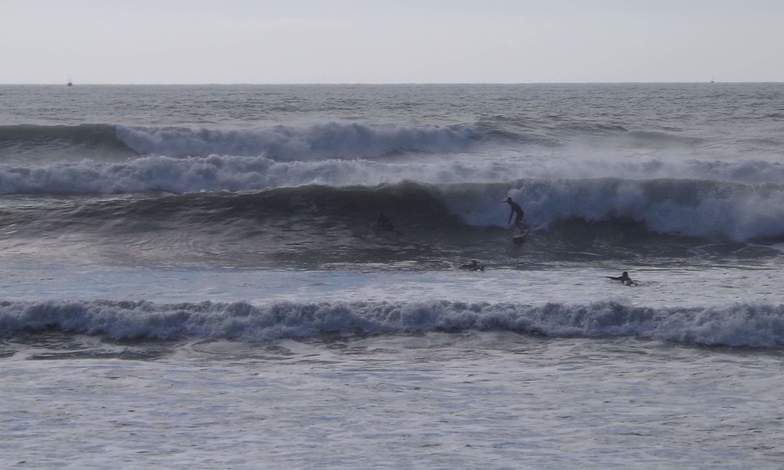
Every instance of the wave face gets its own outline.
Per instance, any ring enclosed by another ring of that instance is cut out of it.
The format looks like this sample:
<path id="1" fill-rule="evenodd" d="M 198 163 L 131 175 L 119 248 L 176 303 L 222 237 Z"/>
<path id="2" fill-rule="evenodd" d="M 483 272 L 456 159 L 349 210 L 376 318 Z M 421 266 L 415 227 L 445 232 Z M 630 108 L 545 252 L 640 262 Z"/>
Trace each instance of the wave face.
<path id="1" fill-rule="evenodd" d="M 87 158 L 93 158 L 99 160 L 115 160 L 134 156 L 138 154 L 118 138 L 115 126 L 104 124 L 85 124 L 76 126 L 58 125 L 43 126 L 37 125 L 20 125 L 0 126 L 0 162 L 40 162 L 44 163 L 61 160 L 81 160 Z"/>
<path id="2" fill-rule="evenodd" d="M 98 145 L 103 144 L 114 144 L 118 142 L 114 126 L 102 124 L 85 124 L 76 126 L 58 125 L 45 126 L 33 125 L 20 125 L 0 126 L 0 141 L 4 145 L 22 145 L 27 144 L 32 145 L 57 141 L 78 144 Z"/>
<path id="3" fill-rule="evenodd" d="M 656 309 L 606 302 L 583 305 L 549 304 L 539 306 L 510 304 L 438 302 L 408 303 L 369 302 L 353 303 L 317 303 L 309 304 L 283 303 L 261 306 L 239 303 L 158 304 L 147 302 L 92 301 L 86 302 L 0 302 L 0 332 L 5 338 L 47 331 L 103 336 L 116 340 L 228 339 L 250 341 L 315 338 L 325 335 L 355 336 L 399 334 L 418 334 L 431 332 L 502 331 L 551 337 L 626 337 L 674 342 L 692 345 L 773 348 L 784 347 L 784 306 L 740 304 L 723 308 L 670 308 Z"/>

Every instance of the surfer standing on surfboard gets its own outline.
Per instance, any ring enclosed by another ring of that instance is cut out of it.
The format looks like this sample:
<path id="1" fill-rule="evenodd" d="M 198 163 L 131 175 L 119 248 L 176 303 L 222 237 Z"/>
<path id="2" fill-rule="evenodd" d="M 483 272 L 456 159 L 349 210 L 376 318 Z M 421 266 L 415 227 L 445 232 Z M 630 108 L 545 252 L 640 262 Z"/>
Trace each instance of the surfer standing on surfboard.
<path id="1" fill-rule="evenodd" d="M 524 212 L 520 205 L 513 201 L 511 197 L 507 197 L 504 202 L 509 204 L 510 208 L 510 213 L 509 218 L 507 223 L 511 224 L 513 215 L 515 217 L 514 224 L 521 232 L 527 228 L 523 222 Z"/>

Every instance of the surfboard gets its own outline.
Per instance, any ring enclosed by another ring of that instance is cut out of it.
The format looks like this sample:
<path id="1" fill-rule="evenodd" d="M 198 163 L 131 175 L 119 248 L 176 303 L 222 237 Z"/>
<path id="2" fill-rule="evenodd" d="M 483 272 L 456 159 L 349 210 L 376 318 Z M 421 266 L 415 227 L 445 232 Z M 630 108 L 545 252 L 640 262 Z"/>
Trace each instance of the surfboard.
<path id="1" fill-rule="evenodd" d="M 518 244 L 522 244 L 526 240 L 529 233 L 529 229 L 523 229 L 515 228 L 513 231 L 512 239 L 513 243 Z"/>

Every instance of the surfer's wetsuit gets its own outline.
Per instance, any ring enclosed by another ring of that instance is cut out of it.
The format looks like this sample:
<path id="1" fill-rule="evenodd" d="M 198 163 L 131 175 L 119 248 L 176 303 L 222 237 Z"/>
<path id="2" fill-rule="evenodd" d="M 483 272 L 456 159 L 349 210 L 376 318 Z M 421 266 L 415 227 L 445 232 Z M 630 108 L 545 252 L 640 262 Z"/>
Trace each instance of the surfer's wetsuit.
<path id="1" fill-rule="evenodd" d="M 508 223 L 512 221 L 513 214 L 515 218 L 514 221 L 514 225 L 522 230 L 525 229 L 525 225 L 523 222 L 524 212 L 520 205 L 519 205 L 510 198 L 512 197 L 506 197 L 508 198 L 504 201 L 510 205 L 510 213 Z"/>

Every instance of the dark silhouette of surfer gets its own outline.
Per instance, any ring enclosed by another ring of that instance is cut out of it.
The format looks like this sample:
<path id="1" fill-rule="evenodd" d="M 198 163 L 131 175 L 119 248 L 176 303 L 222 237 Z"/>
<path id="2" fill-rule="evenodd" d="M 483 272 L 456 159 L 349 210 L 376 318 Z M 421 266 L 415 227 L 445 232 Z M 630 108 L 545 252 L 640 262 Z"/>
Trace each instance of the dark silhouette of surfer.
<path id="1" fill-rule="evenodd" d="M 512 218 L 514 215 L 514 224 L 520 231 L 526 230 L 526 226 L 523 221 L 524 216 L 524 212 L 520 205 L 513 201 L 511 197 L 506 197 L 505 203 L 509 204 L 510 208 L 510 214 L 508 220 L 508 224 L 512 223 Z"/>
<path id="2" fill-rule="evenodd" d="M 475 271 L 484 271 L 485 267 L 484 266 L 479 264 L 477 260 L 472 260 L 470 263 L 464 264 L 460 266 L 461 271 L 462 270 Z"/>
<path id="3" fill-rule="evenodd" d="M 610 280 L 620 281 L 623 285 L 628 286 L 636 286 L 637 282 L 631 279 L 628 273 L 629 272 L 624 271 L 621 276 L 615 277 L 611 276 L 607 276 Z"/>
<path id="4" fill-rule="evenodd" d="M 382 212 L 380 212 L 375 225 L 375 228 L 380 231 L 384 231 L 391 232 L 395 230 L 394 226 L 390 219 Z"/>

